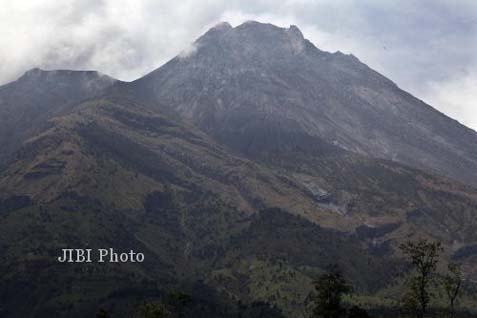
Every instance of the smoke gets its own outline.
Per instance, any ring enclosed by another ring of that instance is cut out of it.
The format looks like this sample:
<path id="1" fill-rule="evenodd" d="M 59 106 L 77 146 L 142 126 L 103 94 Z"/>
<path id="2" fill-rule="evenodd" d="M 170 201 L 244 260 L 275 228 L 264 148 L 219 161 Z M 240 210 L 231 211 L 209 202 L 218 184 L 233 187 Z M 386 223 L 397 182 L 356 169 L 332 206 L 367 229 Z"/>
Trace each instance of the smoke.
<path id="1" fill-rule="evenodd" d="M 191 43 L 184 49 L 180 52 L 178 56 L 181 58 L 187 58 L 194 55 L 196 52 L 198 48 L 196 43 Z"/>

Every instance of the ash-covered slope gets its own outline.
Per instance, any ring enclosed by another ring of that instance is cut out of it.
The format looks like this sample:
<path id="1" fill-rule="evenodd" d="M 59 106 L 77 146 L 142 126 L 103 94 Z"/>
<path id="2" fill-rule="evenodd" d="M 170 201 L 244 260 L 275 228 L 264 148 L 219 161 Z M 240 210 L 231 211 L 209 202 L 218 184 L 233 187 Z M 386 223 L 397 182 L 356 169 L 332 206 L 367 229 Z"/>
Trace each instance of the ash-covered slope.
<path id="1" fill-rule="evenodd" d="M 233 154 L 192 125 L 163 113 L 157 105 L 145 105 L 124 97 L 104 96 L 75 105 L 68 113 L 52 117 L 49 127 L 23 144 L 8 167 L 0 172 L 0 254 L 4 256 L 0 269 L 0 298 L 2 302 L 1 317 L 50 317 L 53 312 L 59 317 L 78 317 L 93 316 L 98 307 L 114 308 L 114 317 L 131 317 L 136 302 L 178 288 L 188 288 L 193 294 L 201 294 L 190 284 L 198 282 L 224 295 L 226 305 L 240 299 L 246 303 L 265 301 L 278 306 L 292 318 L 301 311 L 315 274 L 336 261 L 357 286 L 371 294 L 387 286 L 400 262 L 396 254 L 396 244 L 407 238 L 421 236 L 437 239 L 445 246 L 445 258 L 458 255 L 464 267 L 466 277 L 475 278 L 475 254 L 467 250 L 477 243 L 476 227 L 477 193 L 472 188 L 393 163 L 346 154 L 313 159 L 309 162 L 296 162 L 295 167 L 278 170 Z M 134 250 L 145 252 L 145 263 L 105 264 L 60 264 L 55 260 L 60 249 L 72 246 L 99 248 L 110 246 L 122 251 Z M 215 317 L 206 313 L 199 316 L 192 312 L 184 317 Z"/>
<path id="2" fill-rule="evenodd" d="M 336 150 L 332 145 L 368 156 L 392 160 L 448 176 L 473 185 L 477 185 L 477 133 L 446 116 L 402 90 L 389 80 L 371 69 L 353 56 L 337 52 L 333 54 L 321 51 L 305 38 L 296 26 L 287 29 L 255 22 L 248 22 L 234 28 L 226 23 L 219 24 L 197 40 L 192 47 L 155 71 L 129 85 L 130 89 L 140 96 L 174 109 L 223 142 L 248 155 L 263 156 L 271 153 L 310 150 L 316 154 Z"/>
<path id="3" fill-rule="evenodd" d="M 232 271 L 234 281 L 252 287 L 263 280 L 251 279 L 252 273 L 235 274 L 236 267 L 263 261 L 265 267 L 275 266 L 275 259 L 289 250 L 301 251 L 300 246 L 309 245 L 310 251 L 323 253 L 317 262 L 313 253 L 294 253 L 289 262 L 321 268 L 343 254 L 344 264 L 360 263 L 346 268 L 364 285 L 374 284 L 376 274 L 365 276 L 359 273 L 369 258 L 376 259 L 376 270 L 382 278 L 386 274 L 382 269 L 390 259 L 382 260 L 375 256 L 366 256 L 367 249 L 355 238 L 350 238 L 337 230 L 324 228 L 307 220 L 349 228 L 356 222 L 351 218 L 341 221 L 342 216 L 317 205 L 310 191 L 293 179 L 251 161 L 232 155 L 197 129 L 167 116 L 156 108 L 123 98 L 109 97 L 90 100 L 75 106 L 67 114 L 56 116 L 50 120 L 51 126 L 23 144 L 8 167 L 0 172 L 0 254 L 4 256 L 0 269 L 1 317 L 50 317 L 53 312 L 59 317 L 92 317 L 99 306 L 115 307 L 114 317 L 132 317 L 135 304 L 144 295 L 156 295 L 200 280 L 217 290 L 225 289 L 220 277 L 225 271 Z M 59 264 L 56 259 L 60 250 L 72 246 L 99 248 L 110 246 L 125 251 L 132 248 L 147 255 L 145 263 L 105 264 Z M 244 290 L 234 290 L 233 286 L 225 288 L 234 296 L 250 302 L 264 299 Z M 274 235 L 274 230 L 295 238 L 288 246 L 283 246 Z M 307 291 L 290 279 L 285 284 L 292 284 L 301 299 Z M 130 300 L 128 312 L 114 306 Z M 215 317 L 206 313 L 198 315 L 192 313 L 186 317 Z M 282 211 L 266 211 L 272 207 L 281 207 Z M 302 279 L 308 283 L 312 280 L 301 273 Z M 251 252 L 255 246 L 260 246 L 260 252 Z M 262 228 L 267 231 L 267 235 L 259 235 Z"/>
<path id="4" fill-rule="evenodd" d="M 108 76 L 95 71 L 79 71 L 63 70 L 47 71 L 36 68 L 28 71 L 16 81 L 0 86 L 0 145 L 2 149 L 0 153 L 0 163 L 8 158 L 14 151 L 18 149 L 25 140 L 33 136 L 44 128 L 50 118 L 75 105 L 80 101 L 100 95 L 104 90 L 114 84 L 116 80 Z"/>

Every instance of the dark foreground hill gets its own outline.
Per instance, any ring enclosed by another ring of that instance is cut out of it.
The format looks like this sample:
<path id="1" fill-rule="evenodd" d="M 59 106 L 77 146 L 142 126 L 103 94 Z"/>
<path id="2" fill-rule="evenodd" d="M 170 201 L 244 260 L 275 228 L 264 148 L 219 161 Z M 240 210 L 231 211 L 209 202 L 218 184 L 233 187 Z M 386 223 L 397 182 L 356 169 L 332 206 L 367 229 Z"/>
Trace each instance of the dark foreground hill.
<path id="1" fill-rule="evenodd" d="M 262 302 L 278 306 L 289 318 L 301 313 L 313 279 L 331 263 L 338 263 L 371 307 L 398 300 L 403 260 L 396 248 L 401 241 L 423 237 L 441 241 L 445 248 L 442 258 L 462 261 L 466 279 L 477 280 L 477 190 L 468 184 L 475 184 L 475 133 L 411 97 L 352 57 L 318 51 L 295 27 L 285 29 L 250 22 L 234 29 L 224 23 L 200 37 L 190 55 L 183 54 L 142 79 L 132 83 L 119 83 L 95 73 L 34 71 L 0 89 L 3 110 L 22 124 L 7 130 L 17 141 L 1 152 L 5 159 L 0 175 L 0 317 L 93 317 L 100 306 L 109 309 L 115 317 L 131 317 L 141 301 L 161 298 L 170 291 L 180 290 L 193 296 L 185 315 L 192 317 L 238 317 L 242 309 L 242 317 L 281 316 Z M 110 248 L 120 251 L 136 250 L 145 254 L 145 262 L 118 264 L 61 264 L 56 261 L 62 248 Z M 463 304 L 470 308 L 475 302 L 469 294 Z"/>

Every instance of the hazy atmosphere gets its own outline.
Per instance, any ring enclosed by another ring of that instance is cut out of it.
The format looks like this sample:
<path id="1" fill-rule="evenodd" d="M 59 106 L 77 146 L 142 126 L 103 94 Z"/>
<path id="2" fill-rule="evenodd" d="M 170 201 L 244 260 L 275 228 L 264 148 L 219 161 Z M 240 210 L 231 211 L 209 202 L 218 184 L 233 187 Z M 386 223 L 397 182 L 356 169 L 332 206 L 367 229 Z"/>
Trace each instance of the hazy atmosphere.
<path id="1" fill-rule="evenodd" d="M 159 0 L 0 0 L 0 277 L 0 318 L 295 318 L 477 318 L 477 0 L 241 0 L 181 1 Z"/>
<path id="2" fill-rule="evenodd" d="M 286 27 L 293 23 L 320 49 L 354 54 L 362 61 L 391 79 L 403 88 L 429 103 L 441 111 L 472 128 L 477 129 L 477 109 L 475 100 L 477 84 L 477 2 L 472 0 L 382 1 L 361 1 L 357 2 L 330 0 L 311 1 L 303 0 L 289 0 L 278 3 L 270 0 L 238 1 L 186 1 L 120 0 L 73 0 L 57 1 L 53 0 L 33 1 L 2 0 L 0 14 L 0 84 L 14 80 L 26 70 L 35 67 L 47 69 L 94 69 L 123 80 L 133 80 L 156 68 L 184 49 L 203 32 L 220 21 L 228 21 L 234 26 L 246 20 L 256 20 Z"/>

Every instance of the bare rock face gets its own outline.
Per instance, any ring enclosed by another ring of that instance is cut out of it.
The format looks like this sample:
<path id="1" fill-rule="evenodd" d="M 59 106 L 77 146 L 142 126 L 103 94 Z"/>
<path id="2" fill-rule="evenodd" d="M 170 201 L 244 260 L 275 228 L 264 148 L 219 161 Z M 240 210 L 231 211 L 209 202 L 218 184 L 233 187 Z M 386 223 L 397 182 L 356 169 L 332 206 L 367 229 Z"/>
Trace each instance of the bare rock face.
<path id="1" fill-rule="evenodd" d="M 330 145 L 330 147 L 318 147 L 320 151 L 336 147 L 372 157 L 388 159 L 444 175 L 477 186 L 477 133 L 446 116 L 402 90 L 388 79 L 374 71 L 353 56 L 337 52 L 333 54 L 321 51 L 305 38 L 297 27 L 283 28 L 251 21 L 233 28 L 228 23 L 222 23 L 211 29 L 196 41 L 188 54 L 178 56 L 163 66 L 132 84 L 142 96 L 176 111 L 183 117 L 191 120 L 221 141 L 245 154 L 260 155 L 271 147 L 273 151 L 290 149 L 288 142 L 296 146 L 298 139 L 307 141 L 299 149 L 308 149 L 310 139 L 312 144 Z M 257 141 L 261 135 L 267 135 L 263 143 Z"/>

